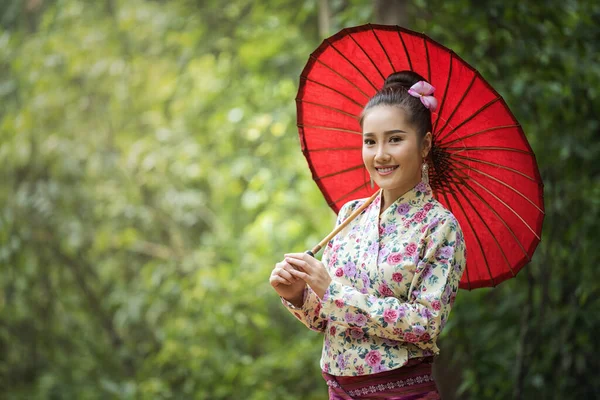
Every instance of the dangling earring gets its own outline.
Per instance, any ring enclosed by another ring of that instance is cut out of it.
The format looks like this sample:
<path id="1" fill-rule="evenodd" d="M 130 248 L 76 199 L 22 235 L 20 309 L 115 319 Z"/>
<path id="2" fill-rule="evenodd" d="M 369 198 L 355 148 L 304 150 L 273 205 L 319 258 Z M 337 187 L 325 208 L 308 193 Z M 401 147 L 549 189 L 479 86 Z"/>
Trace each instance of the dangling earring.
<path id="1" fill-rule="evenodd" d="M 429 168 L 427 163 L 424 159 L 422 166 L 422 181 L 427 184 L 429 184 L 429 179 L 428 170 Z"/>

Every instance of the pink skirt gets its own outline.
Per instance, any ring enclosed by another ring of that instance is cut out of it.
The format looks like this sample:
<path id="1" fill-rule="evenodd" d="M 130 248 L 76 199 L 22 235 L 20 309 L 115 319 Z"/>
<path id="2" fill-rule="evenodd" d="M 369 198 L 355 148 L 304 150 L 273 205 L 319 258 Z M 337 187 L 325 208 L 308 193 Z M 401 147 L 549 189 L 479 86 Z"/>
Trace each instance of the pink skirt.
<path id="1" fill-rule="evenodd" d="M 433 357 L 425 357 L 427 358 L 412 359 L 403 367 L 393 370 L 362 376 L 335 376 L 322 372 L 329 388 L 329 400 L 370 399 L 409 400 L 439 400 L 440 397 L 432 375 L 432 367 Z"/>

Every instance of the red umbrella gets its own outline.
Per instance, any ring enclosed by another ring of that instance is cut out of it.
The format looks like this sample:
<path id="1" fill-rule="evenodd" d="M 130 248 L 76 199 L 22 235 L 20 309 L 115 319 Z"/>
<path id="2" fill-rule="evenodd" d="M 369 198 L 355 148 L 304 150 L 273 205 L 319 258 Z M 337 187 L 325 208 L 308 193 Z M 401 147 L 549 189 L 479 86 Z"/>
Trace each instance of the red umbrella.
<path id="1" fill-rule="evenodd" d="M 436 88 L 435 96 L 439 102 L 438 110 L 432 113 L 433 135 L 430 181 L 435 197 L 456 216 L 463 230 L 467 247 L 467 266 L 459 287 L 469 289 L 495 285 L 515 275 L 531 258 L 539 242 L 544 215 L 543 186 L 534 154 L 518 122 L 502 98 L 482 77 L 478 72 L 452 51 L 424 35 L 400 27 L 368 24 L 343 30 L 324 41 L 311 55 L 301 75 L 297 101 L 298 126 L 301 146 L 315 180 L 332 209 L 337 213 L 343 204 L 352 199 L 370 197 L 377 188 L 370 188 L 368 174 L 363 165 L 361 153 L 362 139 L 358 118 L 368 100 L 381 88 L 386 77 L 395 71 L 410 70 L 417 72 Z"/>

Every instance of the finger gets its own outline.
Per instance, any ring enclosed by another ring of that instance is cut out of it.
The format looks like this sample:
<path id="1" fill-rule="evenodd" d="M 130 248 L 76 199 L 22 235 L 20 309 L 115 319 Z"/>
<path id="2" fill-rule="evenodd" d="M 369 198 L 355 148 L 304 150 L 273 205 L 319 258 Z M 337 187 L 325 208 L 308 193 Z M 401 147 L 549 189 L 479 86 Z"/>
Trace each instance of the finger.
<path id="1" fill-rule="evenodd" d="M 284 267 L 287 263 L 286 264 L 285 260 L 283 260 L 275 264 L 274 270 L 275 269 L 279 268 L 280 269 L 284 268 Z"/>
<path id="2" fill-rule="evenodd" d="M 288 253 L 284 255 L 286 258 L 289 257 L 297 259 L 301 259 L 306 261 L 310 258 L 314 258 L 309 255 L 305 253 Z"/>
<path id="3" fill-rule="evenodd" d="M 318 268 L 318 265 L 319 261 L 315 258 L 305 253 L 289 253 L 291 254 L 286 254 L 286 261 L 290 261 L 287 259 L 292 259 L 301 260 L 307 263 L 310 267 L 314 268 Z"/>
<path id="4" fill-rule="evenodd" d="M 289 284 L 290 284 L 297 280 L 297 279 L 290 275 L 289 276 L 289 272 L 286 271 L 281 268 L 277 267 L 272 271 L 271 276 L 271 277 L 278 276 L 282 277 L 285 280 L 289 282 Z"/>
<path id="5" fill-rule="evenodd" d="M 312 281 L 311 277 L 307 273 L 300 271 L 296 270 L 292 270 L 294 271 L 291 271 L 292 275 L 293 275 L 305 281 L 306 283 L 310 284 Z"/>
<path id="6" fill-rule="evenodd" d="M 298 279 L 293 276 L 292 276 L 288 270 L 282 269 L 281 268 L 276 274 L 281 277 L 290 282 L 291 283 L 295 282 Z"/>
<path id="7" fill-rule="evenodd" d="M 270 278 L 270 282 L 273 287 L 275 287 L 281 284 L 286 285 L 291 285 L 291 283 L 284 279 L 280 276 L 279 275 L 275 275 Z"/>
<path id="8" fill-rule="evenodd" d="M 289 272 L 289 271 L 297 269 L 294 266 L 286 262 L 284 262 L 283 265 L 283 269 Z M 295 281 L 296 280 L 299 279 L 294 277 Z"/>
<path id="9" fill-rule="evenodd" d="M 293 258 L 286 258 L 286 261 L 298 269 L 298 268 L 302 270 L 310 273 L 312 270 L 311 265 L 306 262 L 306 261 Z"/>

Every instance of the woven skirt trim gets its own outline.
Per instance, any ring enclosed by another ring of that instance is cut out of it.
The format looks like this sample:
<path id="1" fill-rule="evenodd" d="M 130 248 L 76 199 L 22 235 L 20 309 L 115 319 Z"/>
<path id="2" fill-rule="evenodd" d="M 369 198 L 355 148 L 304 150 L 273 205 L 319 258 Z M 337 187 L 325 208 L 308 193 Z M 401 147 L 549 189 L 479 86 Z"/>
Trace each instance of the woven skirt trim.
<path id="1" fill-rule="evenodd" d="M 359 376 L 335 376 L 322 372 L 329 388 L 329 400 L 354 399 L 385 399 L 408 400 L 427 399 L 432 400 L 440 398 L 432 374 L 432 357 L 409 360 L 409 364 L 397 369 L 369 375 Z"/>

